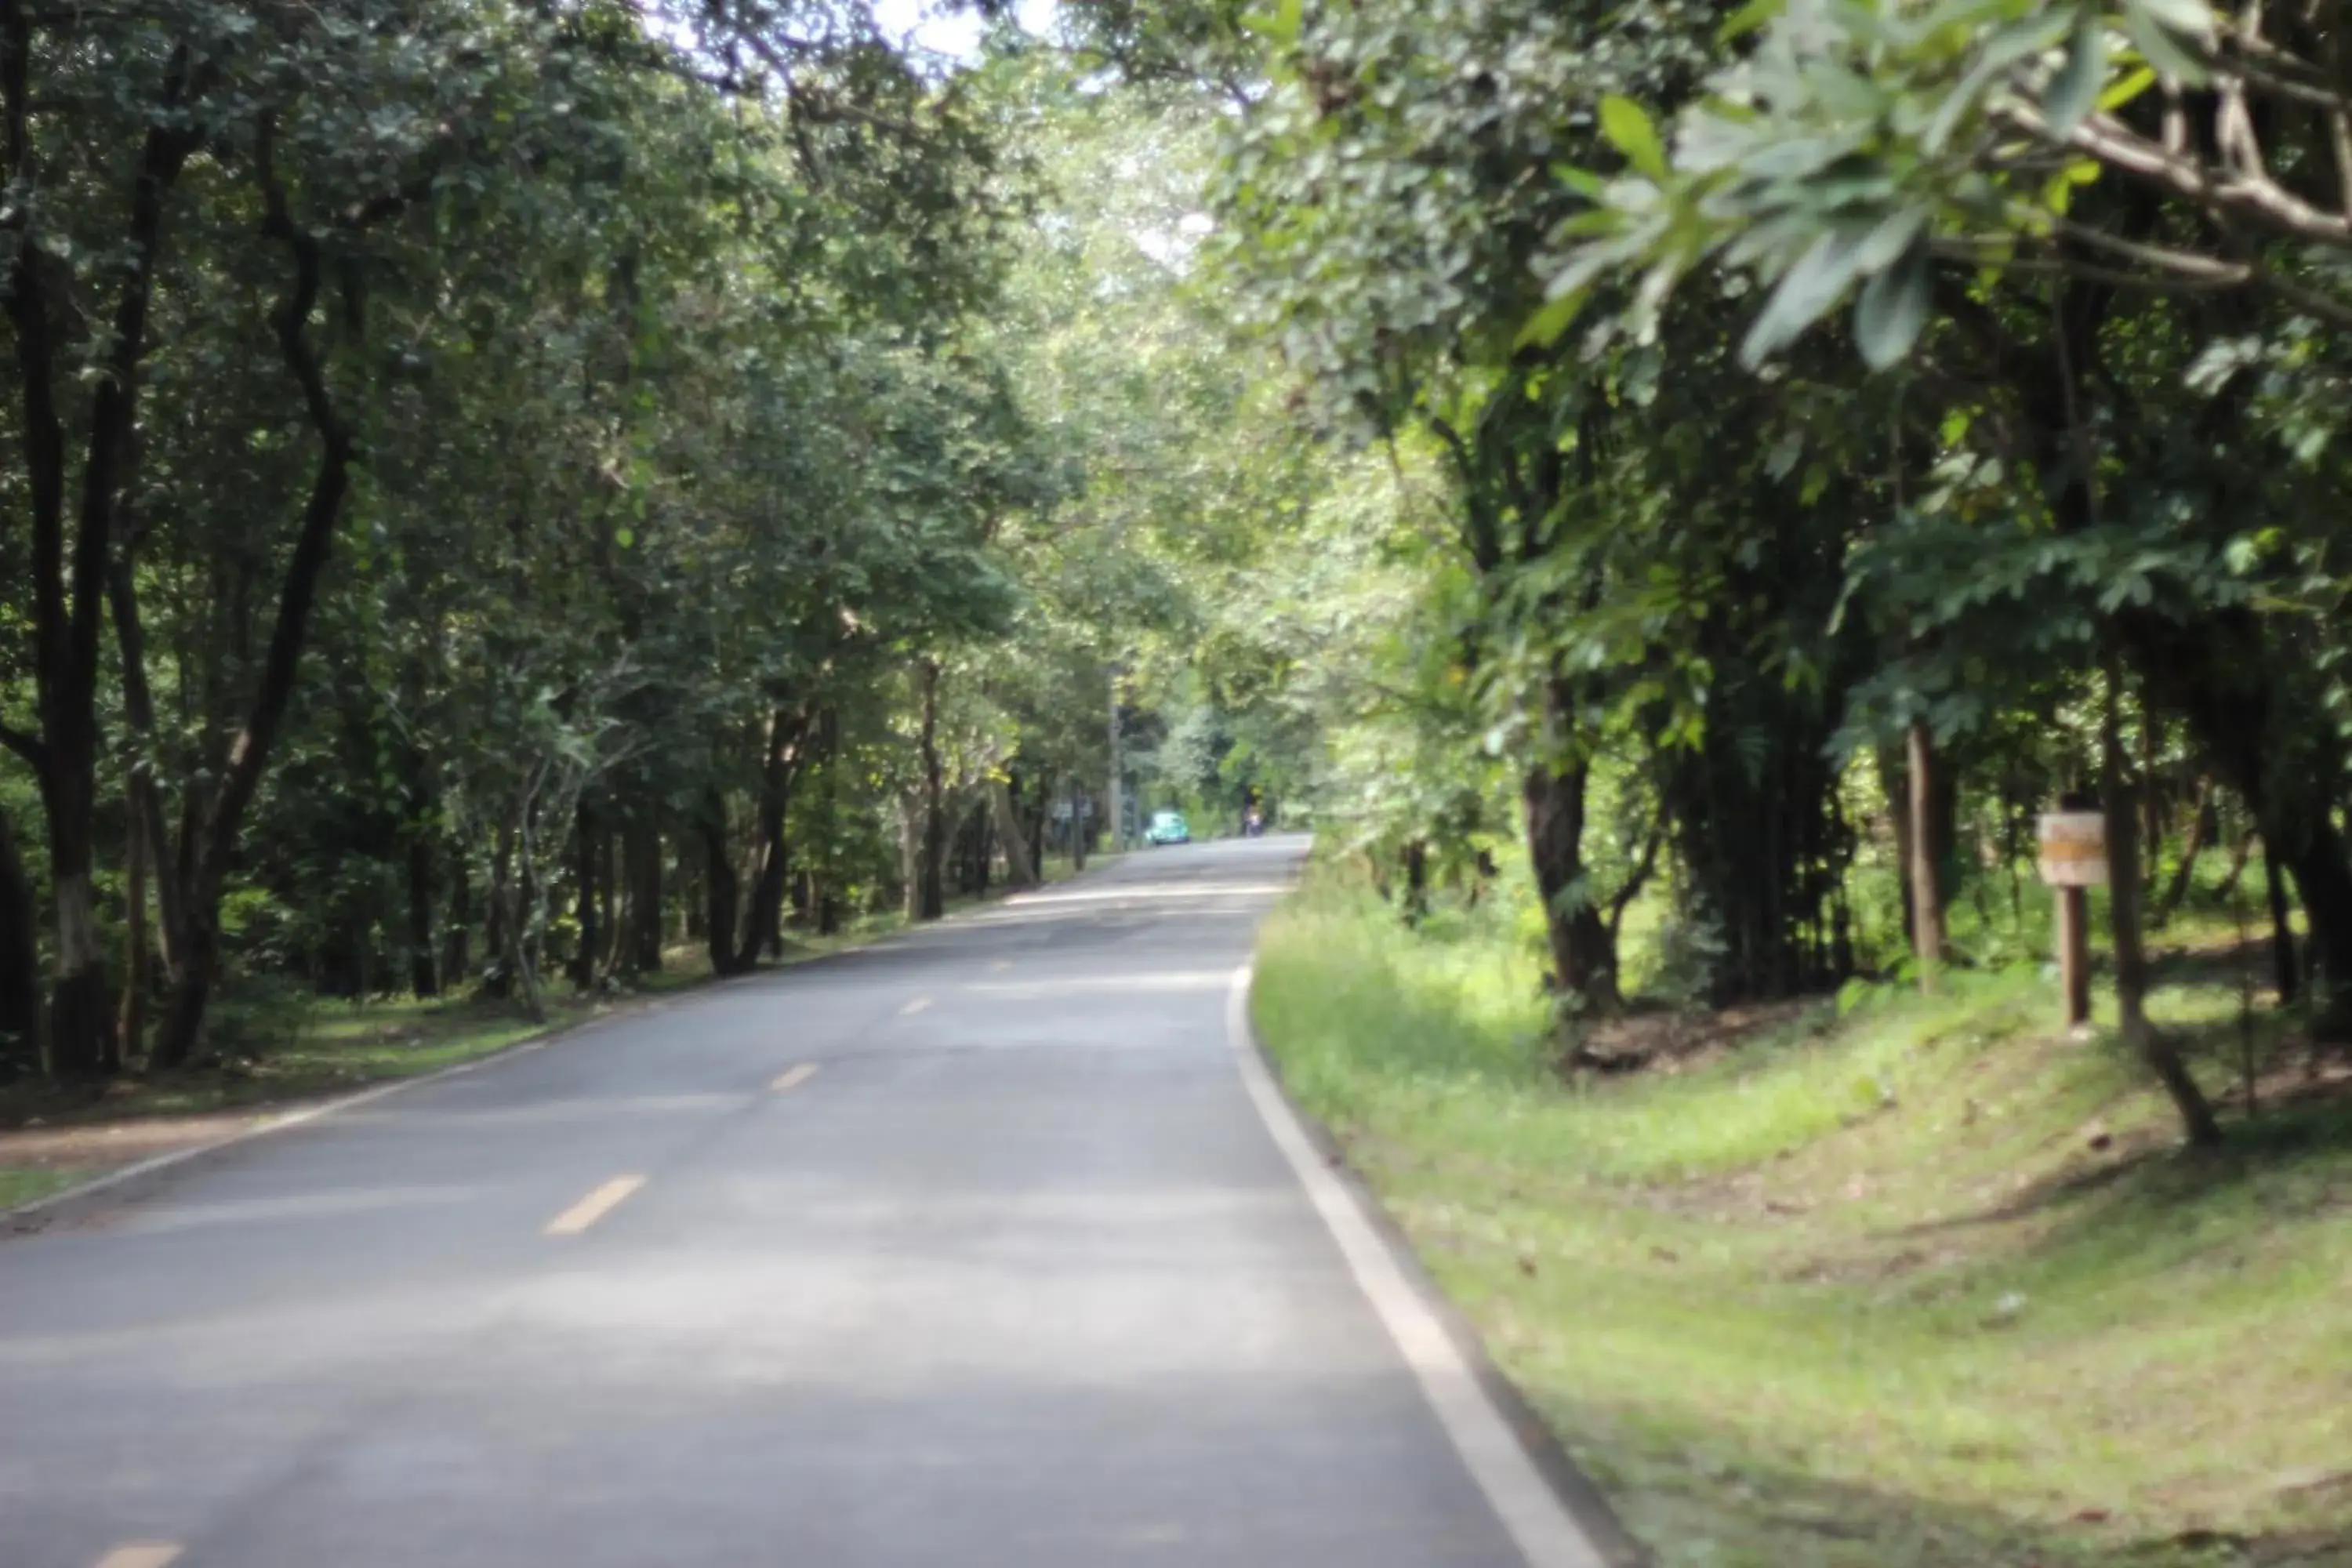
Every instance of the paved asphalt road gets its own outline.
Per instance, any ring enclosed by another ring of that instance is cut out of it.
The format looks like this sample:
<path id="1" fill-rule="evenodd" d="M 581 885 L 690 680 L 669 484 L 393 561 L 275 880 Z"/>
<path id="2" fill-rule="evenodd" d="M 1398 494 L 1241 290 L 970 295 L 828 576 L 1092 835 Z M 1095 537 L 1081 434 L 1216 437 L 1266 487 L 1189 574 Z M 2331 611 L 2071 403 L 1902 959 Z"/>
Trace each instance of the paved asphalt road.
<path id="1" fill-rule="evenodd" d="M 1167 849 L 862 952 L 716 989 L 235 1147 L 0 1245 L 0 1568 L 1083 1568 L 1135 1563 L 1274 1568 L 1493 1568 L 1600 1562 L 1538 1518 L 1480 1471 L 1462 1388 L 1422 1375 L 1331 1209 L 1331 1179 L 1309 1169 L 1227 1029 L 1232 980 L 1303 846 L 1276 839 Z"/>

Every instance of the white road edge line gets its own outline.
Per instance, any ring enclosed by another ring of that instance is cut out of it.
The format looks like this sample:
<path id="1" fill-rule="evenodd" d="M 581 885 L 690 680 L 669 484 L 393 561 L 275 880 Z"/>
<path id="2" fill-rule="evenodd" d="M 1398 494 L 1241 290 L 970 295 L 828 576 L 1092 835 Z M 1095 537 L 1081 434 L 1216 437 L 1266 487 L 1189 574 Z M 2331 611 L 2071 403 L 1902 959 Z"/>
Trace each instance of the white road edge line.
<path id="1" fill-rule="evenodd" d="M 1542 1476 L 1438 1319 L 1407 1279 L 1350 1190 L 1329 1173 L 1288 1101 L 1262 1062 L 1251 1033 L 1247 1005 L 1254 966 L 1245 964 L 1234 973 L 1228 995 L 1226 1035 L 1247 1091 L 1263 1121 L 1338 1244 L 1356 1282 L 1393 1340 L 1457 1453 L 1531 1568 L 1608 1568 L 1607 1560 L 1585 1533 L 1550 1484 Z"/>

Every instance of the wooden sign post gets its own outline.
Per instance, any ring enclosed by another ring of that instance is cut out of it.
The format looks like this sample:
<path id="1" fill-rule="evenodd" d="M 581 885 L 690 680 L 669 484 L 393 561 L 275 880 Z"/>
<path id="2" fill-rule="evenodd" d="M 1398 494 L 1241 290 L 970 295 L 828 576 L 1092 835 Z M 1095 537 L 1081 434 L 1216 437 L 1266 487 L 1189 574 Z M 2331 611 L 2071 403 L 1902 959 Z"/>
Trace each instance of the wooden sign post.
<path id="1" fill-rule="evenodd" d="M 2087 1025 L 2091 1013 L 2090 956 L 2086 889 L 2108 882 L 2105 816 L 2097 812 L 2063 811 L 2044 814 L 2039 819 L 2039 872 L 2042 881 L 2056 889 L 2059 960 L 2066 1024 L 2071 1027 Z"/>

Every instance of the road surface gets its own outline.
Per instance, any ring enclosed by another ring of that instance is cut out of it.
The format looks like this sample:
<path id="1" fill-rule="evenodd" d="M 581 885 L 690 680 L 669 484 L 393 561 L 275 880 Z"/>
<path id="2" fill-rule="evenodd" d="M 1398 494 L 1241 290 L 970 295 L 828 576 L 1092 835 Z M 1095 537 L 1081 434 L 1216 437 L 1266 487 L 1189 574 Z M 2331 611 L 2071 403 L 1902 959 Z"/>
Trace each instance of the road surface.
<path id="1" fill-rule="evenodd" d="M 1303 847 L 1273 839 L 1166 849 L 864 952 L 701 993 L 209 1155 L 127 1195 L 65 1209 L 47 1229 L 0 1240 L 0 1568 L 1085 1568 L 1150 1563 L 1278 1568 L 1576 1568 L 1597 1562 L 1488 1444 L 1499 1426 L 1413 1335 L 1331 1194 L 1228 1032 L 1235 973 Z"/>

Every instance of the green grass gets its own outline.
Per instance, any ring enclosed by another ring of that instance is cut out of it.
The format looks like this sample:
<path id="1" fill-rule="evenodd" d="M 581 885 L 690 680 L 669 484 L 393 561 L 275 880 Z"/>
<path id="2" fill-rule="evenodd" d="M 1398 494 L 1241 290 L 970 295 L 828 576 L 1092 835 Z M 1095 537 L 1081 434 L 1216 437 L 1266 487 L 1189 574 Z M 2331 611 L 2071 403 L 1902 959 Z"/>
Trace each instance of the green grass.
<path id="1" fill-rule="evenodd" d="M 0 1166 L 0 1211 L 38 1199 L 86 1178 L 88 1173 Z"/>
<path id="2" fill-rule="evenodd" d="M 2352 1563 L 2352 1117 L 2339 1100 L 2234 1120 L 2226 1153 L 2194 1157 L 2175 1148 L 2166 1107 L 2109 1041 L 2055 1037 L 2053 991 L 2036 973 L 1954 976 L 1939 1000 L 1859 988 L 1716 1061 L 1580 1089 L 1559 1079 L 1533 962 L 1503 917 L 1442 922 L 1439 937 L 1406 931 L 1379 902 L 1328 888 L 1294 901 L 1265 930 L 1254 1009 L 1292 1092 L 1339 1136 L 1490 1346 L 1667 1568 L 1958 1568 L 2072 1564 Z M 2199 1049 L 2200 1076 L 2220 1090 L 2237 1052 L 2237 990 L 2196 973 L 2158 994 L 2156 1011 Z"/>

